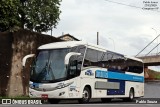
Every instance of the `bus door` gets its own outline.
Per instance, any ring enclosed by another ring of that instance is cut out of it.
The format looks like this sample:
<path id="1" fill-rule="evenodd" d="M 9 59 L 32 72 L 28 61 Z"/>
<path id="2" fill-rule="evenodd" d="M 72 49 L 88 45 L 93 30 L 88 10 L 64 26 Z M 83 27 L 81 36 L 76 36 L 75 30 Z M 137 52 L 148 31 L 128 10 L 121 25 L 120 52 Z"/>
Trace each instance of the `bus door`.
<path id="1" fill-rule="evenodd" d="M 69 90 L 69 96 L 71 97 L 72 96 L 74 98 L 78 98 L 79 97 L 80 89 L 80 84 L 81 84 L 79 76 L 81 71 L 82 61 L 83 57 L 80 55 L 72 55 L 69 60 L 68 69 L 68 74 L 69 78 L 74 82 L 70 85 Z"/>

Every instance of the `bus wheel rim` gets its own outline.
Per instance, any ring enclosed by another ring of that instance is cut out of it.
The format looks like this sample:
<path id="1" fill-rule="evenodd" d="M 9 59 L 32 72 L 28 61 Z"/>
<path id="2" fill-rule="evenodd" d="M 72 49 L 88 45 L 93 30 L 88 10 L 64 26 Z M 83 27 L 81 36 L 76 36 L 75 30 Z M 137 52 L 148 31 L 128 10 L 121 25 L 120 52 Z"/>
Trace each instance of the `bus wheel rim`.
<path id="1" fill-rule="evenodd" d="M 133 99 L 134 95 L 133 97 L 133 92 L 131 92 L 130 95 L 130 99 Z"/>
<path id="2" fill-rule="evenodd" d="M 83 98 L 86 100 L 89 98 L 89 94 L 87 90 L 84 90 L 83 94 Z"/>

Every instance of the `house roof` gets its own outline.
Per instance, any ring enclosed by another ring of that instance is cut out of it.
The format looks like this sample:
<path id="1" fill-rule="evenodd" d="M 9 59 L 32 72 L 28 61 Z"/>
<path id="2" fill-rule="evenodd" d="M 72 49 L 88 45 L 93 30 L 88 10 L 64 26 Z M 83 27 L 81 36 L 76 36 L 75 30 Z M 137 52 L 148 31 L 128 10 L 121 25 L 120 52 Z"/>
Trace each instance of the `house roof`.
<path id="1" fill-rule="evenodd" d="M 61 39 L 65 37 L 69 37 L 75 40 L 76 41 L 80 41 L 80 40 L 69 34 L 64 34 L 64 35 L 57 37 L 57 38 Z"/>

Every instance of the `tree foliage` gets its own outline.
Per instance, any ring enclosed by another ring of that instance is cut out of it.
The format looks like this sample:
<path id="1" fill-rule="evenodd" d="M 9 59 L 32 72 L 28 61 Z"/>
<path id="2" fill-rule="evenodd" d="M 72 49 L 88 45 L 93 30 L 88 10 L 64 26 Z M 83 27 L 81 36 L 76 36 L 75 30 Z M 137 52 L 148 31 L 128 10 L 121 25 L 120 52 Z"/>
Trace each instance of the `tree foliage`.
<path id="1" fill-rule="evenodd" d="M 56 24 L 57 26 L 59 19 L 60 21 L 59 16 L 61 12 L 60 9 L 59 10 L 61 0 L 1 0 L 0 3 L 0 31 L 3 31 L 8 30 L 16 26 L 22 28 L 24 28 L 32 30 L 39 32 L 44 32 L 49 30 L 53 27 L 56 27 Z"/>
<path id="2" fill-rule="evenodd" d="M 18 15 L 18 11 L 17 7 L 19 7 L 19 2 L 15 0 L 1 0 L 0 3 L 0 31 L 4 31 L 9 29 L 15 26 L 16 24 L 16 26 L 20 26 L 20 21 L 19 23 L 20 17 Z"/>

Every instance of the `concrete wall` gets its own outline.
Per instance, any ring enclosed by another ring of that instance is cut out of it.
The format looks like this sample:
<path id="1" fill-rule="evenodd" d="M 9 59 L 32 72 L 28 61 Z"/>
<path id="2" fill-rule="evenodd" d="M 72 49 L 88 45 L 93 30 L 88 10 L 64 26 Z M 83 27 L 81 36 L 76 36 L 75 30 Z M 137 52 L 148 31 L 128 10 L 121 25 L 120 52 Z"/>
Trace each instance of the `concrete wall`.
<path id="1" fill-rule="evenodd" d="M 36 53 L 36 50 L 40 45 L 48 43 L 61 41 L 61 40 L 51 36 L 33 32 L 26 30 L 19 30 L 19 31 L 12 33 L 7 32 L 1 33 L 0 34 L 0 96 L 8 96 L 12 97 L 19 96 L 24 96 L 28 95 L 28 91 L 29 75 L 30 74 L 29 69 L 30 69 L 29 65 L 31 64 L 32 60 L 27 61 L 27 65 L 23 71 L 22 66 L 22 59 L 25 55 L 33 53 Z"/>

